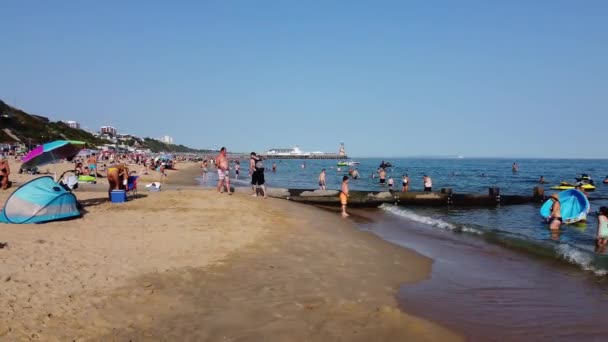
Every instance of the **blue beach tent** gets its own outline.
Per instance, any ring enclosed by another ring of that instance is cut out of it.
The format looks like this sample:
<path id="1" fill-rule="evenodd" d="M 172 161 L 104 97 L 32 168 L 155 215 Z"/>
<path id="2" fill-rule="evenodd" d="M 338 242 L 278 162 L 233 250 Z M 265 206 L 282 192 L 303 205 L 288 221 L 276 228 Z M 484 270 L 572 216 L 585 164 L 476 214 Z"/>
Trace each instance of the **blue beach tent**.
<path id="1" fill-rule="evenodd" d="M 0 222 L 17 224 L 32 223 L 40 223 L 76 217 L 81 215 L 78 209 L 78 204 L 75 196 L 60 185 L 50 176 L 45 176 L 34 179 L 22 185 L 10 195 L 0 213 Z"/>
<path id="2" fill-rule="evenodd" d="M 559 200 L 561 207 L 561 215 L 564 222 L 568 224 L 575 223 L 579 221 L 586 220 L 586 217 L 590 210 L 590 204 L 586 196 L 581 192 L 575 189 L 569 189 L 571 190 L 566 190 L 559 193 Z M 541 216 L 546 219 L 551 215 L 551 208 L 554 202 L 549 198 L 542 206 L 540 210 Z"/>

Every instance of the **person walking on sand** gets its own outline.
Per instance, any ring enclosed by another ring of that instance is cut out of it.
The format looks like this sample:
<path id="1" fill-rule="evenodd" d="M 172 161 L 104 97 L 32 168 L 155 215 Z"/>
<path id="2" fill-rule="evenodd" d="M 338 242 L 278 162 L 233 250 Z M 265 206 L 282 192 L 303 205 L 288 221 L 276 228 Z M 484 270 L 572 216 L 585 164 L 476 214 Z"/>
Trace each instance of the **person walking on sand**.
<path id="1" fill-rule="evenodd" d="M 219 154 L 215 159 L 215 164 L 217 168 L 218 176 L 218 184 L 217 189 L 220 194 L 224 186 L 229 195 L 231 195 L 231 192 L 229 178 L 229 167 L 226 147 L 222 147 Z"/>
<path id="2" fill-rule="evenodd" d="M 253 192 L 253 196 L 257 196 L 257 189 L 259 186 L 262 190 L 264 198 L 267 198 L 266 192 L 264 172 L 264 167 L 262 159 L 254 152 L 251 152 L 250 157 L 250 162 L 249 171 L 252 178 L 251 183 Z"/>
<path id="3" fill-rule="evenodd" d="M 427 192 L 431 192 L 432 190 L 432 180 L 430 176 L 424 175 L 423 180 L 424 191 Z"/>
<path id="4" fill-rule="evenodd" d="M 403 175 L 402 184 L 402 192 L 406 192 L 409 191 L 409 178 L 407 174 L 405 174 Z"/>
<path id="5" fill-rule="evenodd" d="M 341 217 L 347 217 L 349 216 L 346 211 L 349 195 L 349 190 L 348 185 L 349 177 L 347 176 L 343 176 L 343 178 L 340 195 L 339 195 L 342 211 L 341 215 L 343 216 Z"/>
<path id="6" fill-rule="evenodd" d="M 318 183 L 321 191 L 322 190 L 326 190 L 326 169 L 322 169 L 320 173 L 318 179 Z"/>
<path id="7" fill-rule="evenodd" d="M 559 195 L 557 194 L 552 194 L 550 199 L 554 202 L 553 203 L 550 210 L 551 214 L 549 218 L 550 224 L 550 230 L 559 230 L 560 227 L 563 221 L 562 217 L 561 216 L 561 205 L 559 201 Z"/>

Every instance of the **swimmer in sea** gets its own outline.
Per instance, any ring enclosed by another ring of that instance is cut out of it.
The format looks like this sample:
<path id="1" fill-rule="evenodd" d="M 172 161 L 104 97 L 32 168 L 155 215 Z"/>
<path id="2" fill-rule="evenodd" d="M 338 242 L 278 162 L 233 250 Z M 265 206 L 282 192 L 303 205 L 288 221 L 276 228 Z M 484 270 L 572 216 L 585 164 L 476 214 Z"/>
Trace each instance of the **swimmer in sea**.
<path id="1" fill-rule="evenodd" d="M 512 166 L 512 170 L 514 173 L 518 172 L 518 165 L 515 163 L 513 163 Z"/>
<path id="2" fill-rule="evenodd" d="M 404 174 L 402 180 L 402 192 L 407 192 L 409 189 L 409 178 L 407 174 Z"/>
<path id="3" fill-rule="evenodd" d="M 273 163 L 272 166 L 272 172 L 276 172 L 277 165 L 275 164 L 277 163 Z"/>
<path id="4" fill-rule="evenodd" d="M 388 188 L 391 189 L 393 188 L 394 182 L 393 178 L 391 177 L 389 177 L 388 182 Z"/>
<path id="5" fill-rule="evenodd" d="M 543 184 L 547 183 L 546 182 L 544 176 L 541 175 L 539 180 L 538 183 Z"/>
<path id="6" fill-rule="evenodd" d="M 320 173 L 318 179 L 318 183 L 321 191 L 322 190 L 326 190 L 326 170 L 324 169 L 322 169 Z"/>
<path id="7" fill-rule="evenodd" d="M 382 186 L 383 185 L 386 183 L 386 171 L 382 168 L 380 168 L 379 171 L 379 182 Z"/>

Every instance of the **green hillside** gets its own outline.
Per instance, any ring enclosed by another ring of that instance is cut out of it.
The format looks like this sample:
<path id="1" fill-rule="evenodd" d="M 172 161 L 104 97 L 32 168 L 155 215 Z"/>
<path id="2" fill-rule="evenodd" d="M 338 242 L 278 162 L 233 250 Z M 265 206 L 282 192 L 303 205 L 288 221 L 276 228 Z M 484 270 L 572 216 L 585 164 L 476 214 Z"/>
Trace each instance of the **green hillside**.
<path id="1" fill-rule="evenodd" d="M 0 144 L 5 143 L 13 144 L 19 142 L 34 146 L 45 142 L 62 139 L 83 141 L 87 143 L 87 147 L 94 148 L 101 145 L 110 143 L 109 141 L 96 137 L 92 134 L 81 129 L 74 129 L 61 122 L 51 122 L 48 118 L 27 113 L 21 110 L 10 106 L 0 100 Z M 167 144 L 155 139 L 149 138 L 140 139 L 134 138 L 123 143 L 129 146 L 135 146 L 138 148 L 149 149 L 153 152 L 188 153 L 205 153 L 211 151 L 194 149 L 181 145 L 177 145 Z"/>
<path id="2" fill-rule="evenodd" d="M 35 145 L 50 141 L 63 139 L 84 141 L 91 147 L 107 143 L 106 140 L 97 138 L 92 134 L 80 129 L 74 129 L 61 122 L 51 122 L 47 118 L 35 115 L 29 114 L 23 111 L 12 107 L 0 100 L 0 143 L 15 143 L 19 141 L 25 144 L 30 144 Z M 9 129 L 10 133 L 5 131 L 5 129 Z"/>

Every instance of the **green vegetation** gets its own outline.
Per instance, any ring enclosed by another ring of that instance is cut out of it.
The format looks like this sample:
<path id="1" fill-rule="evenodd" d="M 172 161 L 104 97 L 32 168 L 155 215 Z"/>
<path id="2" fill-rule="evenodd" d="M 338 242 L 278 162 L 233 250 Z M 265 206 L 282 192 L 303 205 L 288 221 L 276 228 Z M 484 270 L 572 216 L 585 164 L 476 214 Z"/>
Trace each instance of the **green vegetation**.
<path id="1" fill-rule="evenodd" d="M 96 137 L 92 134 L 80 129 L 75 129 L 62 122 L 50 122 L 47 118 L 35 115 L 29 114 L 23 111 L 12 107 L 0 100 L 0 143 L 16 143 L 17 141 L 11 135 L 4 131 L 4 129 L 9 129 L 11 134 L 19 139 L 24 144 L 33 146 L 50 141 L 57 140 L 77 140 L 86 142 L 88 148 L 95 148 L 101 145 L 112 143 L 110 141 Z M 142 139 L 134 137 L 120 143 L 132 147 L 144 149 L 149 149 L 153 152 L 186 153 L 207 153 L 212 152 L 209 150 L 199 150 L 190 148 L 183 145 L 177 145 L 167 144 L 152 138 L 146 138 Z"/>
<path id="2" fill-rule="evenodd" d="M 77 140 L 86 142 L 88 147 L 93 147 L 107 143 L 108 141 L 98 138 L 84 130 L 71 128 L 64 123 L 60 122 L 51 122 L 46 118 L 29 114 L 21 110 L 12 107 L 0 100 L 0 143 L 16 143 L 15 139 L 5 132 L 4 129 L 8 128 L 22 143 L 35 145 L 49 141 L 65 139 L 72 140 Z"/>

